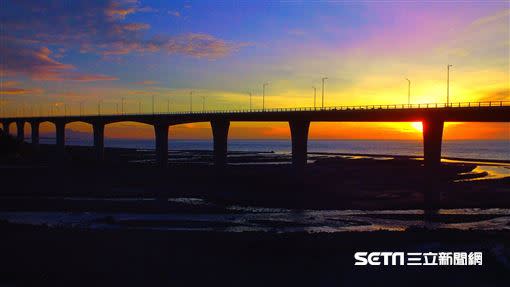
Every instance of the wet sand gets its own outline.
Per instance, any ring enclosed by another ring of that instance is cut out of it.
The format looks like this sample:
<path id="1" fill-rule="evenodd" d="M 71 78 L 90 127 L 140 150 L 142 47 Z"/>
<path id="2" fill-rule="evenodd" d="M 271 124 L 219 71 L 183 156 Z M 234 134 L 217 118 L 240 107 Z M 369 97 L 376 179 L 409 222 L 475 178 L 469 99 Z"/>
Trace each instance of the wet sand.
<path id="1" fill-rule="evenodd" d="M 170 152 L 170 167 L 162 170 L 152 166 L 153 152 L 124 149 L 107 149 L 105 163 L 97 164 L 93 159 L 93 152 L 90 147 L 70 147 L 67 154 L 68 158 L 65 163 L 55 162 L 50 146 L 44 146 L 37 160 L 17 162 L 1 169 L 1 176 L 8 185 L 0 193 L 3 199 L 0 203 L 0 210 L 32 210 L 101 211 L 134 210 L 162 212 L 173 211 L 174 207 L 151 202 L 95 202 L 63 199 L 68 197 L 109 198 L 143 198 L 147 197 L 168 198 L 186 197 L 201 198 L 220 206 L 235 205 L 306 209 L 419 209 L 424 207 L 424 196 L 428 193 L 440 194 L 440 208 L 490 208 L 495 207 L 510 208 L 510 177 L 487 180 L 483 180 L 485 173 L 472 173 L 477 165 L 472 163 L 446 162 L 432 175 L 428 174 L 421 161 L 410 157 L 395 157 L 383 160 L 366 157 L 343 157 L 327 155 L 312 155 L 305 172 L 297 174 L 288 163 L 290 156 L 282 154 L 240 152 L 229 154 L 230 165 L 223 169 L 218 169 L 211 165 L 211 151 L 192 151 Z M 474 178 L 481 180 L 465 181 Z"/>
<path id="2" fill-rule="evenodd" d="M 181 227 L 181 231 L 149 230 L 158 227 L 153 221 L 130 220 L 122 222 L 127 229 L 90 230 L 86 228 L 52 227 L 0 222 L 1 284 L 107 285 L 185 285 L 288 286 L 391 285 L 396 286 L 423 284 L 449 284 L 469 286 L 504 286 L 510 267 L 510 234 L 507 230 L 495 231 L 429 230 L 425 228 L 410 228 L 405 231 L 345 232 L 336 233 L 220 232 L 185 232 L 187 226 L 202 224 L 204 228 L 216 226 L 197 222 L 165 222 Z M 124 149 L 107 149 L 105 162 L 98 164 L 93 159 L 93 151 L 87 147 L 68 147 L 66 160 L 62 163 L 53 157 L 52 146 L 41 146 L 41 152 L 3 162 L 0 169 L 0 178 L 6 185 L 0 192 L 0 211 L 37 211 L 150 213 L 159 214 L 226 213 L 226 206 L 257 206 L 263 208 L 315 209 L 403 210 L 424 208 L 425 197 L 431 190 L 440 193 L 440 208 L 510 208 L 510 178 L 483 180 L 484 174 L 472 173 L 477 164 L 452 162 L 444 163 L 433 178 L 426 174 L 421 161 L 407 157 L 376 159 L 368 157 L 338 157 L 322 154 L 312 155 L 305 172 L 297 172 L 288 165 L 289 155 L 268 153 L 233 153 L 229 155 L 229 166 L 220 170 L 211 165 L 211 153 L 206 151 L 171 152 L 171 163 L 168 169 L 152 168 L 153 152 Z M 357 251 L 418 251 L 484 251 L 484 267 L 370 267 L 362 268 L 353 266 L 353 254 Z M 495 215 L 443 215 L 425 218 L 433 222 L 465 222 L 491 219 Z M 183 204 L 167 198 L 197 198 L 211 204 Z M 396 217 L 401 220 L 425 219 L 420 215 L 381 215 L 372 215 L 379 218 Z M 483 179 L 475 181 L 458 181 L 475 177 Z"/>

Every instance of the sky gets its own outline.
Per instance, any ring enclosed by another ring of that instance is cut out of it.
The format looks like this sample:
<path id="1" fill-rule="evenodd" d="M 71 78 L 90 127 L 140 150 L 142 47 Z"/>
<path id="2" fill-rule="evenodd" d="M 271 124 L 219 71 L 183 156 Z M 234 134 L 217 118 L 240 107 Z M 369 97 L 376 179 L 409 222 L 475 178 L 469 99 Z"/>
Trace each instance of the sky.
<path id="1" fill-rule="evenodd" d="M 97 1 L 70 1 L 2 0 L 0 4 L 0 90 L 2 97 L 0 104 L 2 115 L 59 114 L 97 113 L 99 105 L 102 113 L 129 112 L 152 112 L 153 98 L 156 112 L 189 111 L 192 91 L 192 110 L 249 109 L 251 92 L 253 108 L 262 108 L 262 85 L 267 82 L 265 108 L 314 107 L 314 86 L 317 90 L 317 106 L 321 105 L 321 77 L 325 77 L 325 106 L 342 105 L 407 104 L 408 78 L 411 82 L 411 103 L 442 103 L 446 101 L 447 64 L 453 65 L 450 72 L 450 98 L 452 102 L 510 100 L 510 5 L 508 1 L 379 1 L 147 1 L 125 0 Z M 312 123 L 310 138 L 414 139 L 421 138 L 420 125 L 409 123 Z M 452 123 L 446 126 L 445 139 L 510 139 L 510 124 Z M 289 138 L 287 123 L 234 123 L 230 132 L 230 138 Z M 119 123 L 107 127 L 106 135 L 110 137 L 154 137 L 150 127 L 133 123 Z M 179 138 L 209 138 L 211 133 L 209 125 L 202 123 L 171 127 L 170 135 Z M 80 132 L 91 132 L 88 125 L 77 123 L 67 127 Z M 52 129 L 51 125 L 43 125 L 42 132 Z"/>

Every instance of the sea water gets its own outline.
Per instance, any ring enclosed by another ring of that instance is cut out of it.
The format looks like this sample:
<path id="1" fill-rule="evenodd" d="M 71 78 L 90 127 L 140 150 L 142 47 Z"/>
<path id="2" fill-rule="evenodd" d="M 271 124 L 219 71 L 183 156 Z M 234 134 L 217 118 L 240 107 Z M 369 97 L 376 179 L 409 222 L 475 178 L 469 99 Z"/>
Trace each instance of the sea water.
<path id="1" fill-rule="evenodd" d="M 311 153 L 316 152 L 335 153 L 358 154 L 385 155 L 423 156 L 423 144 L 421 140 L 309 140 L 308 145 L 308 151 Z M 443 140 L 442 156 L 446 157 L 470 159 L 497 160 L 505 160 L 510 161 L 510 138 L 507 140 Z M 228 141 L 228 147 L 229 151 L 237 151 L 291 153 L 291 140 L 240 140 L 234 139 Z M 105 147 L 133 148 L 140 149 L 154 149 L 156 143 L 151 139 L 113 139 L 105 138 Z M 169 140 L 169 150 L 213 150 L 213 145 L 212 140 Z M 92 139 L 75 139 L 71 138 L 66 140 L 66 144 L 72 145 L 93 146 Z M 40 143 L 53 143 L 55 139 L 42 139 Z"/>

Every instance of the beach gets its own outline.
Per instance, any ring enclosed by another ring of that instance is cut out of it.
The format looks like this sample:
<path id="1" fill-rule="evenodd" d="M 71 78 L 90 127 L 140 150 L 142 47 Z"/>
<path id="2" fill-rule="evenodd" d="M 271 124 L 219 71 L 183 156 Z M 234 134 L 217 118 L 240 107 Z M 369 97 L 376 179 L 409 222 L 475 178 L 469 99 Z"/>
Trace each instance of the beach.
<path id="1" fill-rule="evenodd" d="M 1 191 L 0 218 L 2 265 L 2 283 L 20 285 L 39 283 L 62 285 L 104 285 L 177 284 L 181 285 L 216 284 L 249 286 L 272 285 L 368 285 L 390 282 L 396 286 L 410 285 L 418 278 L 425 284 L 447 283 L 477 286 L 481 283 L 498 286 L 510 267 L 510 178 L 505 176 L 493 178 L 486 171 L 476 172 L 479 163 L 453 160 L 443 163 L 433 181 L 419 157 L 407 156 L 317 153 L 309 155 L 309 163 L 304 171 L 296 171 L 289 165 L 289 155 L 270 152 L 231 152 L 228 157 L 229 165 L 221 169 L 212 165 L 211 151 L 170 151 L 170 165 L 164 169 L 153 167 L 154 151 L 119 148 L 106 148 L 104 163 L 94 161 L 91 147 L 66 147 L 66 159 L 56 160 L 52 146 L 42 145 L 37 152 L 26 150 L 22 157 L 2 163 L 1 179 L 9 185 Z M 420 269 L 411 266 L 359 267 L 353 265 L 353 253 L 360 251 L 382 251 L 386 250 L 412 252 L 443 251 L 479 251 L 484 253 L 484 266 L 429 267 Z M 431 209 L 426 201 L 431 192 L 440 202 Z M 505 160 L 482 164 L 506 168 Z"/>

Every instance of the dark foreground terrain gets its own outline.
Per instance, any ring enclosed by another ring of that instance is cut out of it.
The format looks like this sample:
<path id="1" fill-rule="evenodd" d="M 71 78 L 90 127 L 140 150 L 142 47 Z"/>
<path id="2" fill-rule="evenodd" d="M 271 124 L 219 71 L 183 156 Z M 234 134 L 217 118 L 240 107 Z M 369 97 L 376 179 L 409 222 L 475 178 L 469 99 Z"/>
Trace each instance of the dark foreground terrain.
<path id="1" fill-rule="evenodd" d="M 38 285 L 82 286 L 305 286 L 430 286 L 446 284 L 456 286 L 507 286 L 510 252 L 508 245 L 510 238 L 508 232 L 434 231 L 419 230 L 404 232 L 393 232 L 313 234 L 295 233 L 286 234 L 264 233 L 171 232 L 123 230 L 96 231 L 4 225 L 0 249 L 2 255 L 0 281 L 5 286 Z M 353 253 L 359 251 L 390 251 L 410 252 L 467 251 L 481 251 L 484 255 L 482 266 L 354 266 Z"/>
<path id="2" fill-rule="evenodd" d="M 303 172 L 295 172 L 288 163 L 289 158 L 285 155 L 253 153 L 235 153 L 229 156 L 229 165 L 224 168 L 216 168 L 211 165 L 211 152 L 187 151 L 170 153 L 171 163 L 167 169 L 155 168 L 152 163 L 153 152 L 124 149 L 107 149 L 105 162 L 98 164 L 94 161 L 94 154 L 90 147 L 68 147 L 65 161 L 56 159 L 51 146 L 43 146 L 42 150 L 27 159 L 16 159 L 2 165 L 0 178 L 5 184 L 0 193 L 0 210 L 33 210 L 94 211 L 109 210 L 169 211 L 165 205 L 149 203 L 145 204 L 113 203 L 67 201 L 63 198 L 76 197 L 98 198 L 191 197 L 201 198 L 220 205 L 232 204 L 284 208 L 321 209 L 424 209 L 428 198 L 440 198 L 440 204 L 431 207 L 450 208 L 510 208 L 510 177 L 483 181 L 483 174 L 470 173 L 477 165 L 469 163 L 444 163 L 440 168 L 431 172 L 422 166 L 422 161 L 407 157 L 396 157 L 386 160 L 318 155 L 309 157 L 312 161 Z M 463 181 L 480 176 L 482 180 Z"/>
<path id="3" fill-rule="evenodd" d="M 409 228 L 399 231 L 317 233 L 299 232 L 243 232 L 187 231 L 185 225 L 174 231 L 151 229 L 151 222 L 130 222 L 127 228 L 91 229 L 78 226 L 15 223 L 2 220 L 0 224 L 0 286 L 52 285 L 73 286 L 340 286 L 407 286 L 412 285 L 507 286 L 510 269 L 510 233 L 506 227 L 501 230 L 429 230 L 425 228 Z M 152 213 L 156 214 L 225 213 L 225 207 L 233 205 L 301 209 L 360 209 L 365 210 L 451 208 L 510 208 L 510 178 L 492 180 L 460 181 L 485 175 L 470 173 L 476 165 L 467 163 L 448 163 L 432 173 L 423 167 L 421 161 L 405 157 L 383 160 L 315 155 L 305 171 L 296 171 L 284 163 L 288 161 L 288 155 L 237 153 L 229 156 L 230 165 L 224 168 L 210 166 L 210 152 L 173 152 L 170 168 L 160 169 L 151 166 L 152 152 L 121 149 L 107 149 L 105 163 L 95 163 L 91 148 L 69 147 L 65 159 L 57 159 L 51 147 L 43 145 L 39 151 L 21 148 L 18 153 L 3 159 L 0 171 L 0 212 L 48 212 L 57 211 L 80 214 L 90 212 Z M 455 252 L 483 252 L 483 266 L 443 266 L 429 267 L 404 266 L 368 267 L 354 266 L 353 254 L 358 251 Z M 463 222 L 475 219 L 462 216 L 424 217 L 420 215 L 406 215 L 414 220 Z M 169 202 L 168 198 L 202 198 L 212 204 L 201 206 L 185 206 Z M 106 199 L 153 198 L 157 200 L 101 200 Z"/>

